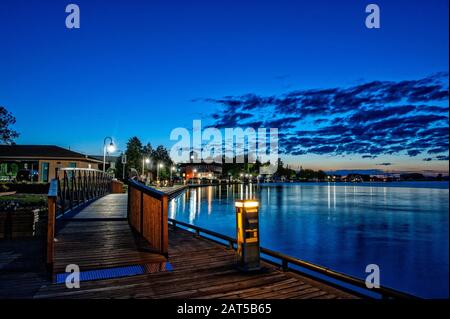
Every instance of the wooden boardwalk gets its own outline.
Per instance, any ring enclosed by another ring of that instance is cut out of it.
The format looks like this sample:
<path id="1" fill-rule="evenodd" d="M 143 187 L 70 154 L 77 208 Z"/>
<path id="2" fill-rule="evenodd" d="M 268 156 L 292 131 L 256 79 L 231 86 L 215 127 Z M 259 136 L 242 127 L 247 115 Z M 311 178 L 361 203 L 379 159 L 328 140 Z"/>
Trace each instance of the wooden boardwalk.
<path id="1" fill-rule="evenodd" d="M 253 299 L 276 298 L 299 298 L 303 299 L 320 298 L 355 298 L 354 296 L 331 286 L 296 273 L 282 271 L 270 264 L 263 263 L 264 269 L 257 273 L 243 273 L 235 268 L 235 252 L 206 239 L 194 237 L 192 233 L 179 229 L 169 231 L 169 259 L 146 250 L 146 243 L 132 232 L 126 220 L 98 220 L 102 216 L 126 216 L 126 195 L 109 195 L 87 207 L 80 213 L 83 219 L 65 221 L 58 233 L 55 248 L 55 273 L 64 272 L 65 266 L 71 263 L 79 265 L 81 271 L 130 265 L 157 265 L 168 261 L 173 269 L 169 271 L 159 271 L 126 277 L 80 282 L 81 288 L 68 289 L 64 284 L 56 284 L 52 282 L 41 273 L 29 272 L 6 276 L 0 273 L 0 298 L 16 297 L 35 298 L 249 298 Z M 96 216 L 94 220 L 88 220 L 91 216 Z M 100 213 L 94 207 L 101 208 Z"/>
<path id="2" fill-rule="evenodd" d="M 72 219 L 99 219 L 97 218 L 106 219 L 125 219 L 127 216 L 127 194 L 110 194 L 97 200 L 86 207 L 71 218 Z"/>

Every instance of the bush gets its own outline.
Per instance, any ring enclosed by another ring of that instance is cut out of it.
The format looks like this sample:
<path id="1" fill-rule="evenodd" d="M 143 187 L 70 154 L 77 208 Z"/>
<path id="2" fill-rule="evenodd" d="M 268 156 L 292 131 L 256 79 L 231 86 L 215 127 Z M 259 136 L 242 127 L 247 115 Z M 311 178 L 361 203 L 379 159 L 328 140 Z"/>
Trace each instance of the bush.
<path id="1" fill-rule="evenodd" d="M 8 187 L 9 191 L 16 191 L 17 193 L 28 194 L 47 194 L 48 192 L 49 187 L 49 183 L 32 183 L 23 182 L 19 183 L 12 183 L 2 184 Z"/>
<path id="2" fill-rule="evenodd" d="M 29 209 L 43 208 L 47 208 L 47 196 L 39 194 L 13 194 L 15 195 L 0 196 L 0 211 L 14 211 L 24 209 L 31 210 Z"/>

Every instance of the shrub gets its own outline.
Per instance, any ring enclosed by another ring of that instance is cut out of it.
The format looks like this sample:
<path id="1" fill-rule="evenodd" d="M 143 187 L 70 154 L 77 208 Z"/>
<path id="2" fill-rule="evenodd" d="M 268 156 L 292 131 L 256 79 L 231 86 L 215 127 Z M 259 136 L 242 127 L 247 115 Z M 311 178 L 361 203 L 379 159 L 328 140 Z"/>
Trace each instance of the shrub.
<path id="1" fill-rule="evenodd" d="M 13 194 L 15 195 L 0 196 L 0 211 L 14 211 L 24 209 L 30 210 L 29 209 L 43 208 L 47 207 L 47 198 L 45 195 L 35 194 Z"/>

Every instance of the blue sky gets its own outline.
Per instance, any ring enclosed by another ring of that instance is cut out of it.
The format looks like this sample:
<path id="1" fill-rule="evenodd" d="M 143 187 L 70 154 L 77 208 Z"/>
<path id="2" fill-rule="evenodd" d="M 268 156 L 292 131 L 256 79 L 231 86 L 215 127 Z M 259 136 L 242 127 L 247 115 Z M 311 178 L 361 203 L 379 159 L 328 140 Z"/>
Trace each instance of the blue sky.
<path id="1" fill-rule="evenodd" d="M 56 144 L 89 153 L 101 153 L 104 136 L 113 136 L 122 150 L 129 136 L 137 135 L 145 142 L 170 146 L 169 133 L 175 127 L 192 127 L 192 119 L 202 119 L 206 123 L 214 123 L 224 110 L 224 104 L 213 102 L 227 97 L 234 98 L 250 94 L 259 97 L 282 97 L 296 91 L 335 88 L 352 88 L 374 81 L 397 83 L 420 80 L 448 70 L 448 1 L 373 1 L 381 7 L 381 30 L 368 29 L 364 26 L 366 1 L 91 1 L 7 1 L 0 2 L 0 103 L 15 115 L 17 122 L 15 128 L 22 134 L 16 143 Z M 438 171 L 448 171 L 448 160 L 437 160 L 448 157 L 448 143 L 446 152 L 428 154 L 426 147 L 415 156 L 407 155 L 408 149 L 390 154 L 383 153 L 371 154 L 350 151 L 344 154 L 312 152 L 298 155 L 285 155 L 285 161 L 292 165 L 301 164 L 305 167 L 329 169 L 365 168 L 370 169 Z M 65 6 L 70 3 L 78 4 L 81 11 L 81 28 L 73 31 L 65 28 Z M 283 131 L 289 136 L 315 127 L 314 122 L 301 120 L 293 127 Z M 448 97 L 414 103 L 448 107 Z M 447 127 L 446 135 L 448 139 L 448 118 L 437 122 L 428 123 L 426 128 Z M 259 107 L 252 110 L 255 118 L 264 117 L 268 111 Z M 441 89 L 448 89 L 448 74 L 441 76 Z M 409 101 L 396 101 L 392 106 L 402 106 Z M 370 104 L 356 107 L 374 108 L 380 105 Z M 415 114 L 405 113 L 398 116 L 408 117 Z"/>

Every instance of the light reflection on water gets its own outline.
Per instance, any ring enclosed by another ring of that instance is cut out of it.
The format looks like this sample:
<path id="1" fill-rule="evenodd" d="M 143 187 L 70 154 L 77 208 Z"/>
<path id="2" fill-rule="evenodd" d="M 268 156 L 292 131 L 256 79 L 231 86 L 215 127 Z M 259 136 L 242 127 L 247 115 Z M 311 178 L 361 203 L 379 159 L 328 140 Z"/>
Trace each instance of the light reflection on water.
<path id="1" fill-rule="evenodd" d="M 313 183 L 293 184 L 278 184 L 215 186 L 190 189 L 170 202 L 170 217 L 235 237 L 235 221 L 234 200 L 239 199 L 257 198 L 260 202 L 260 221 L 262 246 L 275 250 L 345 273 L 362 278 L 366 277 L 364 271 L 367 264 L 374 263 L 379 265 L 381 270 L 381 284 L 425 297 L 448 297 L 448 184 L 435 184 L 442 188 L 420 188 L 415 184 L 403 184 L 409 187 L 388 187 L 381 185 L 349 184 L 317 184 Z"/>

